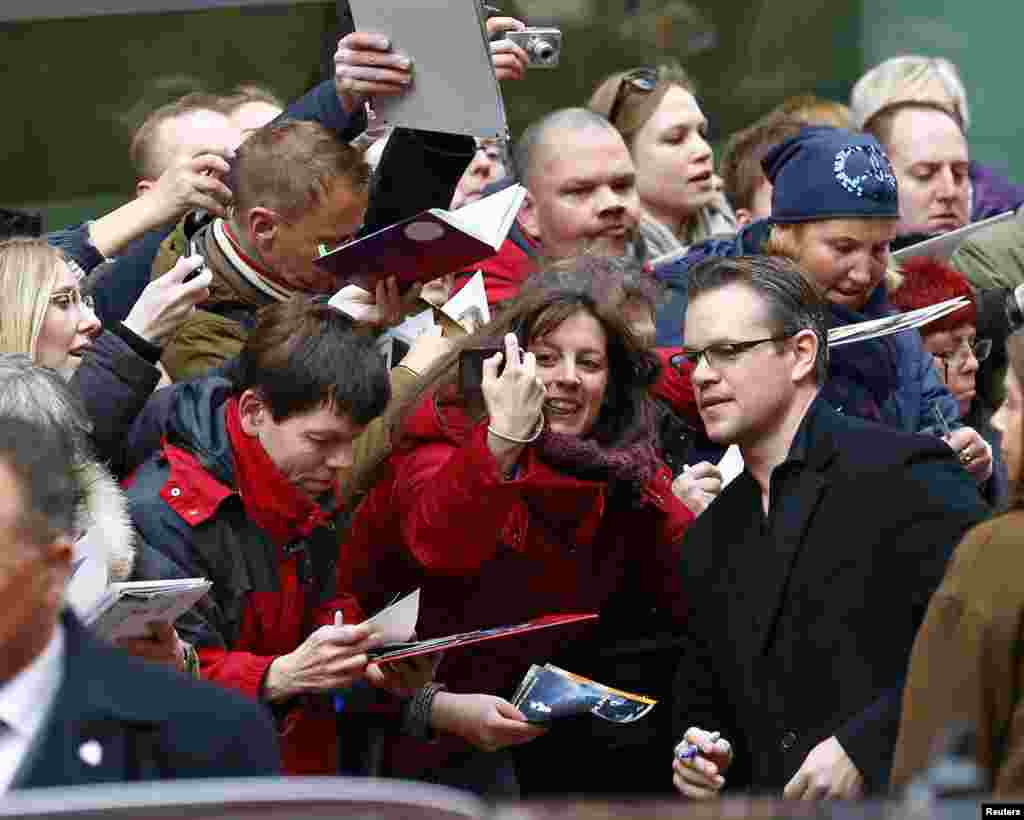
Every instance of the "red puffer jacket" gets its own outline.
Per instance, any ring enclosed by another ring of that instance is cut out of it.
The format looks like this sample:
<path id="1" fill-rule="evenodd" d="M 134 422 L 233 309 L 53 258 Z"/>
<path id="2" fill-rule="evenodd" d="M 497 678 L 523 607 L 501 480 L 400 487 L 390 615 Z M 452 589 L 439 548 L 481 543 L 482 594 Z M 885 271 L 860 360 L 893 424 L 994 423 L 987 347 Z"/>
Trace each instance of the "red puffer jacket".
<path id="1" fill-rule="evenodd" d="M 392 455 L 389 471 L 368 495 L 357 512 L 339 564 L 338 589 L 351 593 L 346 613 L 354 622 L 387 603 L 395 594 L 423 588 L 418 634 L 424 638 L 524 621 L 551 612 L 598 612 L 615 592 L 635 593 L 637 599 L 681 617 L 684 610 L 678 585 L 681 535 L 694 517 L 672 493 L 667 468 L 645 487 L 640 508 L 608 500 L 608 484 L 569 477 L 543 462 L 532 447 L 526 450 L 517 479 L 504 481 L 486 444 L 486 421 L 473 425 L 457 407 L 439 411 L 429 398 L 414 413 L 407 426 L 412 443 Z M 547 630 L 448 654 L 437 674 L 453 691 L 510 694 L 533 662 L 543 663 L 589 630 L 587 624 Z"/>

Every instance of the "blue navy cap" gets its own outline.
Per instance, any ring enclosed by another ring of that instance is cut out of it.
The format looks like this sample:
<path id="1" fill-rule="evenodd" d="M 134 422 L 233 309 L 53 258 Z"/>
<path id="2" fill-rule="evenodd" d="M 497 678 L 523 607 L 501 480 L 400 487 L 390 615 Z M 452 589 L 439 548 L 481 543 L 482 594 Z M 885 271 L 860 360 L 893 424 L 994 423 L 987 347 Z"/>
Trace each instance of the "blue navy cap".
<path id="1" fill-rule="evenodd" d="M 763 171 L 773 186 L 771 222 L 793 223 L 840 218 L 899 218 L 897 183 L 890 161 L 878 141 L 870 135 L 832 127 L 807 127 L 794 137 L 776 146 L 768 152 L 762 161 Z"/>

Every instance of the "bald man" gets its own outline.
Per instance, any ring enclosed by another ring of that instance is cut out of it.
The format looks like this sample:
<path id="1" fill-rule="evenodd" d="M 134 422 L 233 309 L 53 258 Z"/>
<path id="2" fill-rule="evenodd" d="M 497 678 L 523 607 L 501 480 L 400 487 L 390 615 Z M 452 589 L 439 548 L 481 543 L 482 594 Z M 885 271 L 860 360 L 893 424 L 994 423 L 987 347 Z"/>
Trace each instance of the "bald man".
<path id="1" fill-rule="evenodd" d="M 554 111 L 529 126 L 517 142 L 513 159 L 520 181 L 528 191 L 516 223 L 497 255 L 473 268 L 483 270 L 488 301 L 492 306 L 515 296 L 535 265 L 536 257 L 567 258 L 585 251 L 619 256 L 628 253 L 636 236 L 639 207 L 634 166 L 629 151 L 618 132 L 600 115 L 581 107 Z M 460 277 L 460 286 L 469 278 Z"/>

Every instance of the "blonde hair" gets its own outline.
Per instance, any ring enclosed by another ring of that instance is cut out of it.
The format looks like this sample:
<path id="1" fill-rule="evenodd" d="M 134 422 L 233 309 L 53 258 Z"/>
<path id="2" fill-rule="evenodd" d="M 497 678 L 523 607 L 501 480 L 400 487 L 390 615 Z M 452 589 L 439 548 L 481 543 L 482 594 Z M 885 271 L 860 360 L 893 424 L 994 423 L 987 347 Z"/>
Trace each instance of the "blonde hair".
<path id="1" fill-rule="evenodd" d="M 678 63 L 665 63 L 655 67 L 657 82 L 650 92 L 631 87 L 629 78 L 637 69 L 615 73 L 604 80 L 593 93 L 586 108 L 605 116 L 620 133 L 627 145 L 632 145 L 632 140 L 654 114 L 668 90 L 676 85 L 696 96 L 696 85 L 692 79 Z"/>
<path id="2" fill-rule="evenodd" d="M 871 69 L 858 80 L 851 93 L 851 118 L 855 128 L 870 130 L 871 121 L 885 110 L 897 106 L 913 104 L 938 108 L 945 111 L 956 120 L 964 133 L 971 123 L 966 91 L 955 64 L 946 59 L 920 56 L 901 56 L 889 59 Z"/>
<path id="3" fill-rule="evenodd" d="M 0 242 L 0 292 L 4 307 L 0 311 L 0 353 L 23 353 L 35 360 L 37 343 L 51 296 L 57 283 L 61 264 L 65 262 L 64 255 L 41 238 L 15 238 Z"/>
<path id="4" fill-rule="evenodd" d="M 771 226 L 769 237 L 762 252 L 768 256 L 786 257 L 795 263 L 800 263 L 801 250 L 806 223 L 797 223 L 784 225 L 776 224 Z"/>

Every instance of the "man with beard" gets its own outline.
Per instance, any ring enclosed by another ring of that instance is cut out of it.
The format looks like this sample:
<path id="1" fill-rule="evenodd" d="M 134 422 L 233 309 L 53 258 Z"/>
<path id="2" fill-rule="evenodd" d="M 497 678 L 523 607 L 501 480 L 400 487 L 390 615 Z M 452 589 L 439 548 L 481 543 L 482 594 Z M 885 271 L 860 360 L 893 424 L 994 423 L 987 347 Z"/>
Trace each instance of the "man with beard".
<path id="1" fill-rule="evenodd" d="M 527 128 L 516 144 L 513 159 L 519 181 L 528 191 L 515 225 L 497 255 L 474 267 L 483 271 L 488 301 L 492 306 L 515 296 L 533 268 L 535 258 L 569 258 L 584 252 L 622 256 L 633 251 L 639 208 L 634 166 L 628 148 L 619 133 L 603 116 L 582 108 L 569 108 L 551 112 Z"/>

